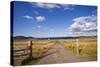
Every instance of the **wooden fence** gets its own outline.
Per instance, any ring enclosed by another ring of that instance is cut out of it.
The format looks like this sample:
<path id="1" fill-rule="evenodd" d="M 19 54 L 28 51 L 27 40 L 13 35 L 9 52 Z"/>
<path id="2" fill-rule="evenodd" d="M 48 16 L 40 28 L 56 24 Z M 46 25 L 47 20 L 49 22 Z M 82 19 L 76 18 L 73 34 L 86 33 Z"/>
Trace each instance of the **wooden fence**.
<path id="1" fill-rule="evenodd" d="M 22 49 L 17 47 L 14 47 L 13 52 L 14 52 L 13 55 L 14 59 L 25 56 L 32 57 L 32 41 L 27 41 L 29 42 L 14 42 L 14 45 L 17 44 L 15 45 L 20 44 L 27 44 L 28 46 L 27 47 Z"/>

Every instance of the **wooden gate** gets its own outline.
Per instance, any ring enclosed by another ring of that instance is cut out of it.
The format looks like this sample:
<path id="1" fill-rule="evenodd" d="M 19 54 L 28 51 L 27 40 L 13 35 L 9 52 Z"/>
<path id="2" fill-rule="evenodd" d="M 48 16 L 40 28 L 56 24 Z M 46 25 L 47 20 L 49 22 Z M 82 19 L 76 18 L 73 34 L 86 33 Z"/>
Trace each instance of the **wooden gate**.
<path id="1" fill-rule="evenodd" d="M 32 41 L 27 41 L 29 42 L 14 42 L 14 44 L 25 44 L 29 45 L 25 48 L 21 49 L 17 47 L 14 47 L 13 52 L 14 59 L 18 58 L 17 59 L 20 57 L 26 56 L 31 57 L 32 57 Z"/>

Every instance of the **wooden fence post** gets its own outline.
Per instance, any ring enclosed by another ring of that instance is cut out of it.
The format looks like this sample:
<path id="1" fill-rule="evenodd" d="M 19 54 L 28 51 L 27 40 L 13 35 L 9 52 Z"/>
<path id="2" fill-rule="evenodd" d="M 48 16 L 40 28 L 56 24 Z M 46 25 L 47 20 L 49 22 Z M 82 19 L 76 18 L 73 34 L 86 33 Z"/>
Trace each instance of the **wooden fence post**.
<path id="1" fill-rule="evenodd" d="M 29 47 L 29 52 L 30 50 L 29 57 L 32 58 L 32 40 L 30 40 L 28 45 Z"/>
<path id="2" fill-rule="evenodd" d="M 76 54 L 79 55 L 79 39 L 76 39 Z"/>

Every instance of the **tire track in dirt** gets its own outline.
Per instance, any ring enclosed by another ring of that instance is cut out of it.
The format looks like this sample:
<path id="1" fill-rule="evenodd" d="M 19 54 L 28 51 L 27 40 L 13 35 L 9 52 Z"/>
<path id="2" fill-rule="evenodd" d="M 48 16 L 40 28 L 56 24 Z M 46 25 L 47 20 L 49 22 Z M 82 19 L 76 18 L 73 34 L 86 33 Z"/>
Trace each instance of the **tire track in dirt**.
<path id="1" fill-rule="evenodd" d="M 56 52 L 52 54 L 44 57 L 45 58 L 41 58 L 36 64 L 51 64 L 62 63 L 66 63 L 77 62 L 84 61 L 88 61 L 88 59 L 84 59 L 80 58 L 73 53 L 69 51 L 67 51 L 63 48 L 62 44 L 58 41 L 56 41 L 52 47 L 47 53 L 48 53 L 52 52 L 50 53 L 54 52 Z"/>

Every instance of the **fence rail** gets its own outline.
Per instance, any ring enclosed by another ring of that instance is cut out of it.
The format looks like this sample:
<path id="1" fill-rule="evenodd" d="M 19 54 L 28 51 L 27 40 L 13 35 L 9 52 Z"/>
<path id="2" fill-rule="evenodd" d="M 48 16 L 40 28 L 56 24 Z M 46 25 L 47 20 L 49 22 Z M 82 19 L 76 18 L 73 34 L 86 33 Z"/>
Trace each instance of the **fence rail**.
<path id="1" fill-rule="evenodd" d="M 26 49 L 22 49 L 14 50 L 14 52 L 24 51 L 30 49 L 28 48 L 24 48 Z"/>
<path id="2" fill-rule="evenodd" d="M 27 44 L 28 46 L 27 47 L 23 49 L 16 47 L 13 48 L 19 48 L 17 49 L 13 49 L 14 53 L 14 56 L 13 54 L 14 58 L 22 56 L 28 56 L 32 57 L 32 41 L 27 41 L 29 42 L 16 42 L 12 43 L 15 45 L 16 44 Z"/>
<path id="3" fill-rule="evenodd" d="M 25 54 L 15 55 L 14 57 L 26 56 L 30 54 L 31 53 L 27 53 Z"/>
<path id="4" fill-rule="evenodd" d="M 13 42 L 13 44 L 28 44 L 30 41 L 26 42 Z"/>

